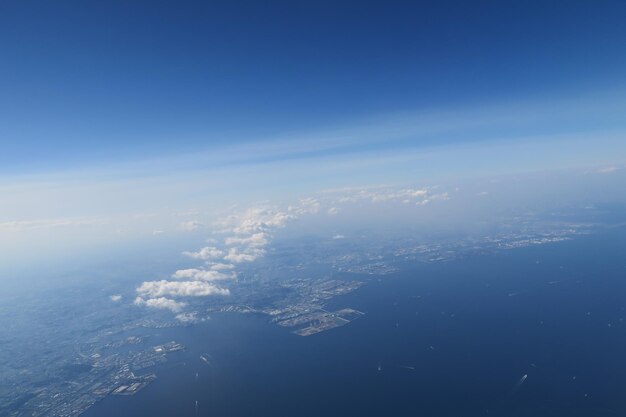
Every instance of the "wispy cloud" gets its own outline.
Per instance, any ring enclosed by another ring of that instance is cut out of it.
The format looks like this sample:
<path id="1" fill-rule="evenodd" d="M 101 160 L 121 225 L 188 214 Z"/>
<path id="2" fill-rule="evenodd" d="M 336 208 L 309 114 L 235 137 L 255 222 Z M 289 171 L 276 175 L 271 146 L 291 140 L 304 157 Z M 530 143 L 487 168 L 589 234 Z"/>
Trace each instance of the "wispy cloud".
<path id="1" fill-rule="evenodd" d="M 101 224 L 102 224 L 106 221 L 100 218 L 59 218 L 55 219 L 45 219 L 23 220 L 9 221 L 0 223 L 0 230 L 10 230 L 14 231 L 27 230 L 36 230 L 62 228 L 76 228 Z"/>
<path id="2" fill-rule="evenodd" d="M 599 173 L 612 173 L 618 171 L 623 168 L 613 165 L 609 166 L 608 166 L 600 168 L 596 171 Z"/>

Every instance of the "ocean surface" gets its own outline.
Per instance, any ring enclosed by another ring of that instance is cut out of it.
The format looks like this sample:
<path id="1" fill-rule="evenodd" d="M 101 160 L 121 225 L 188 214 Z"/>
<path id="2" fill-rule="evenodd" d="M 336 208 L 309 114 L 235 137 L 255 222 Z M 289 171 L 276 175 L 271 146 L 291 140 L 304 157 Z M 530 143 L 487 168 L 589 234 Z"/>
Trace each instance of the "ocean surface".
<path id="1" fill-rule="evenodd" d="M 343 327 L 307 337 L 299 337 L 257 315 L 215 314 L 209 321 L 189 327 L 162 330 L 149 343 L 173 340 L 186 344 L 187 350 L 169 355 L 168 365 L 156 369 L 158 379 L 133 397 L 109 396 L 84 413 L 85 417 L 136 416 L 520 416 L 626 416 L 626 240 L 623 227 L 554 244 L 536 246 L 439 263 L 406 265 L 402 273 L 373 278 L 363 287 L 350 295 L 334 299 L 331 307 L 353 307 L 367 314 Z M 201 354 L 210 358 L 209 365 L 199 358 Z"/>

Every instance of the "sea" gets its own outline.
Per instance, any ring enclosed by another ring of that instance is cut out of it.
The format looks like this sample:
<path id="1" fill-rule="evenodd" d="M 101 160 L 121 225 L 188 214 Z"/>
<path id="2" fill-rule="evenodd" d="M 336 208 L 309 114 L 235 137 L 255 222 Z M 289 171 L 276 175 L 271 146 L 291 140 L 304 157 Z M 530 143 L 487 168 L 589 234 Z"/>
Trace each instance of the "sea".
<path id="1" fill-rule="evenodd" d="M 333 299 L 328 309 L 348 307 L 363 311 L 365 315 L 342 327 L 302 338 L 258 315 L 227 313 L 211 315 L 211 319 L 192 326 L 159 330 L 153 342 L 174 340 L 187 346 L 184 351 L 169 354 L 168 364 L 155 370 L 159 378 L 134 396 L 109 396 L 85 412 L 84 417 L 137 416 L 272 416 L 535 416 L 626 416 L 626 228 L 613 228 L 567 241 L 516 249 L 441 262 L 405 264 L 401 273 L 366 278 L 367 284 L 351 294 Z"/>

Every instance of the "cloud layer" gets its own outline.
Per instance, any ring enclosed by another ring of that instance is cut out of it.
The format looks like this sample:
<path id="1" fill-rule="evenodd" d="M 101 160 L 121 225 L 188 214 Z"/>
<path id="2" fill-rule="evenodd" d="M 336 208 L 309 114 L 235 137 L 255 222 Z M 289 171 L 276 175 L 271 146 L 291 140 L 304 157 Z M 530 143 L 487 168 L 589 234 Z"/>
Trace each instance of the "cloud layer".
<path id="1" fill-rule="evenodd" d="M 437 192 L 436 188 L 408 188 L 396 189 L 389 187 L 370 187 L 326 191 L 318 196 L 305 198 L 283 209 L 276 206 L 255 206 L 226 216 L 217 222 L 218 232 L 223 236 L 221 240 L 210 238 L 211 246 L 206 246 L 194 251 L 186 251 L 181 254 L 194 260 L 204 262 L 201 266 L 177 270 L 171 276 L 171 280 L 145 281 L 136 289 L 138 296 L 134 303 L 141 306 L 170 310 L 179 313 L 187 304 L 176 299 L 192 297 L 226 296 L 230 295 L 230 290 L 222 285 L 237 279 L 237 266 L 243 263 L 252 262 L 265 255 L 267 247 L 272 240 L 274 232 L 307 215 L 334 216 L 344 211 L 349 205 L 361 202 L 366 202 L 375 204 L 392 202 L 422 206 L 438 200 L 445 200 L 449 198 L 447 192 Z M 184 230 L 195 230 L 203 225 L 194 221 L 184 223 Z M 344 235 L 337 234 L 332 239 L 341 239 Z"/>

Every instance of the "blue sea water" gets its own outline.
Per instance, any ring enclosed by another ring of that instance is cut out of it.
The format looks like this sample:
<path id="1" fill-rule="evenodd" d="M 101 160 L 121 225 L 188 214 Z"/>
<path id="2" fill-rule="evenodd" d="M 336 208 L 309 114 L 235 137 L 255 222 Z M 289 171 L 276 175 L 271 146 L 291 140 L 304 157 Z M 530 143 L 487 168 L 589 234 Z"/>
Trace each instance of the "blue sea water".
<path id="1" fill-rule="evenodd" d="M 345 326 L 308 337 L 300 337 L 255 315 L 216 314 L 209 321 L 189 327 L 162 330 L 158 338 L 182 342 L 188 349 L 171 355 L 167 366 L 157 370 L 158 379 L 133 397 L 108 397 L 83 414 L 88 417 L 121 416 L 536 416 L 626 416 L 626 240 L 623 227 L 569 241 L 438 263 L 407 265 L 403 273 L 373 278 L 357 292 L 335 299 L 331 307 L 353 307 L 367 314 Z M 200 354 L 210 354 L 210 365 L 200 360 Z"/>

